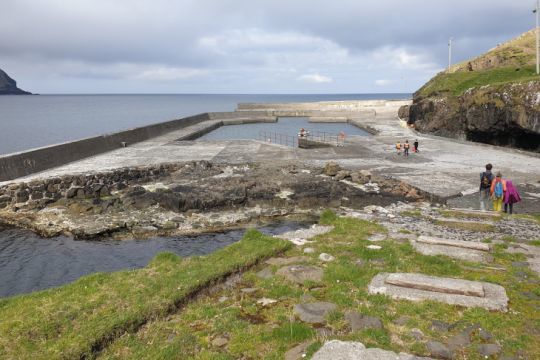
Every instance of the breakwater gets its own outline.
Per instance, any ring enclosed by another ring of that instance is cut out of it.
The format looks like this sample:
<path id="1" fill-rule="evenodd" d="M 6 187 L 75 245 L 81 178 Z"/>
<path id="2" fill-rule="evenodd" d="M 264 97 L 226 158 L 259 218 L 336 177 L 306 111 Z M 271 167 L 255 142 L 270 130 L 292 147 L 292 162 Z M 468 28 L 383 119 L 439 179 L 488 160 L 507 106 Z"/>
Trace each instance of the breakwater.
<path id="1" fill-rule="evenodd" d="M 194 130 L 179 140 L 190 140 L 206 134 L 219 126 L 261 122 L 276 122 L 278 117 L 308 117 L 317 122 L 350 122 L 356 125 L 354 121 L 360 118 L 375 118 L 379 112 L 384 112 L 388 109 L 394 111 L 396 106 L 410 103 L 406 101 L 371 100 L 360 100 L 356 101 L 343 101 L 312 103 L 241 104 L 239 104 L 236 112 L 210 112 L 127 130 L 39 148 L 6 155 L 0 157 L 0 181 L 11 180 L 72 162 L 118 149 L 127 144 L 126 146 L 166 134 L 170 132 L 195 126 Z"/>

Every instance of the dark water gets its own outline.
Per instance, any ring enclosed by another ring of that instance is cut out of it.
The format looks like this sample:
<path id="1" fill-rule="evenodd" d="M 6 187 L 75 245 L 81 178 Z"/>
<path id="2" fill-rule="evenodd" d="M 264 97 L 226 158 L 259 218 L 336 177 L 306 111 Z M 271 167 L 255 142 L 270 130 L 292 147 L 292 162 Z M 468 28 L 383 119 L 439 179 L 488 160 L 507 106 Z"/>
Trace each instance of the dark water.
<path id="1" fill-rule="evenodd" d="M 336 100 L 405 99 L 410 98 L 410 94 L 344 94 L 294 95 L 228 95 L 185 94 L 181 95 L 76 95 L 0 96 L 0 155 L 78 139 L 188 116 L 204 112 L 223 111 L 233 111 L 239 102 L 291 102 Z"/>
<path id="2" fill-rule="evenodd" d="M 172 252 L 183 257 L 208 254 L 240 240 L 246 230 L 235 230 L 222 233 L 140 240 L 124 240 L 82 241 L 62 236 L 51 238 L 41 238 L 29 231 L 18 229 L 0 227 L 0 297 L 32 292 L 69 283 L 82 276 L 97 272 L 107 272 L 144 267 L 159 252 Z M 277 234 L 301 228 L 308 225 L 294 222 L 283 222 L 257 228 L 262 232 L 268 234 Z"/>
<path id="3" fill-rule="evenodd" d="M 357 127 L 347 123 L 310 123 L 307 118 L 290 118 L 284 117 L 279 119 L 277 123 L 261 123 L 253 124 L 233 125 L 221 127 L 199 138 L 198 140 L 218 140 L 259 139 L 260 132 L 271 132 L 296 137 L 302 127 L 316 136 L 317 131 L 335 135 L 342 131 L 348 136 L 352 135 L 363 136 L 367 136 L 370 134 Z"/>

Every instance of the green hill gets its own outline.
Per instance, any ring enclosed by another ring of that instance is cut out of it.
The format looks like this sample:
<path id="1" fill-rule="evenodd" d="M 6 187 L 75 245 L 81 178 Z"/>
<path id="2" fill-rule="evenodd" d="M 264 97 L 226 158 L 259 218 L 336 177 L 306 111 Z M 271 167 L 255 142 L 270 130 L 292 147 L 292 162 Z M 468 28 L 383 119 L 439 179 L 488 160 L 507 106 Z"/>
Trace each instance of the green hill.
<path id="1" fill-rule="evenodd" d="M 467 89 L 489 85 L 502 85 L 513 82 L 523 82 L 540 79 L 536 74 L 535 63 L 535 56 L 536 36 L 534 29 L 506 42 L 498 45 L 484 54 L 472 59 L 453 65 L 450 69 L 438 74 L 416 92 L 415 97 L 426 97 L 442 95 L 451 95 L 458 96 L 463 94 Z"/>

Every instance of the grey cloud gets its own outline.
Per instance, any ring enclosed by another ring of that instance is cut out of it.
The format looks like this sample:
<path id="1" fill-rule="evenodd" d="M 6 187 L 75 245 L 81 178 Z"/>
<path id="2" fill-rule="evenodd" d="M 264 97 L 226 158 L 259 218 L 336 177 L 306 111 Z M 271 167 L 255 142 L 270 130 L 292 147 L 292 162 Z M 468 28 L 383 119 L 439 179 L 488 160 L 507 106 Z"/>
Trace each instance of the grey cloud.
<path id="1" fill-rule="evenodd" d="M 197 83 L 197 87 L 215 88 L 217 82 L 232 81 L 228 84 L 241 92 L 243 88 L 267 90 L 270 85 L 277 91 L 295 83 L 300 91 L 307 88 L 293 81 L 302 75 L 317 74 L 334 80 L 324 84 L 329 91 L 359 88 L 377 80 L 404 77 L 410 78 L 409 87 L 418 86 L 438 69 L 446 66 L 448 37 L 455 37 L 454 60 L 459 61 L 478 54 L 533 27 L 532 4 L 505 0 L 461 0 L 447 1 L 413 0 L 404 1 L 378 0 L 367 1 L 349 0 L 319 1 L 295 0 L 229 0 L 137 0 L 72 0 L 3 0 L 0 15 L 0 67 L 8 65 L 17 71 L 32 77 L 33 65 L 56 76 L 58 83 L 64 77 L 70 77 L 69 85 L 74 86 L 80 78 L 80 89 L 84 89 L 85 83 L 96 87 L 100 79 L 131 79 L 139 84 L 169 74 L 178 81 L 178 91 L 188 91 L 199 75 L 205 74 L 206 85 Z M 397 64 L 395 57 L 398 50 L 407 56 L 416 56 L 414 65 Z M 385 54 L 381 64 L 373 63 L 372 54 Z M 285 69 L 300 68 L 303 73 L 289 74 Z M 134 86 L 126 81 L 125 89 Z M 372 74 L 363 74 L 369 68 Z"/>

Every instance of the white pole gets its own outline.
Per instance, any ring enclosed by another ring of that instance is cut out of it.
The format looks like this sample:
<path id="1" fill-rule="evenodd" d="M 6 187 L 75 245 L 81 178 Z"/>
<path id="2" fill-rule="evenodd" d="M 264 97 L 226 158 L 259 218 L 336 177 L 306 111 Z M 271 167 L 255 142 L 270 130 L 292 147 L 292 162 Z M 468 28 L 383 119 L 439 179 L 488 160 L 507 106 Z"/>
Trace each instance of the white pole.
<path id="1" fill-rule="evenodd" d="M 535 28 L 536 36 L 536 75 L 540 74 L 540 41 L 539 22 L 540 2 L 540 0 L 537 0 L 536 3 L 535 10 L 534 8 L 533 12 L 536 16 L 535 15 L 536 21 L 536 30 Z"/>
<path id="2" fill-rule="evenodd" d="M 448 58 L 448 71 L 450 71 L 451 63 L 452 47 L 452 37 L 450 37 L 449 40 L 448 45 L 449 49 Z M 540 0 L 536 0 L 538 1 Z"/>

